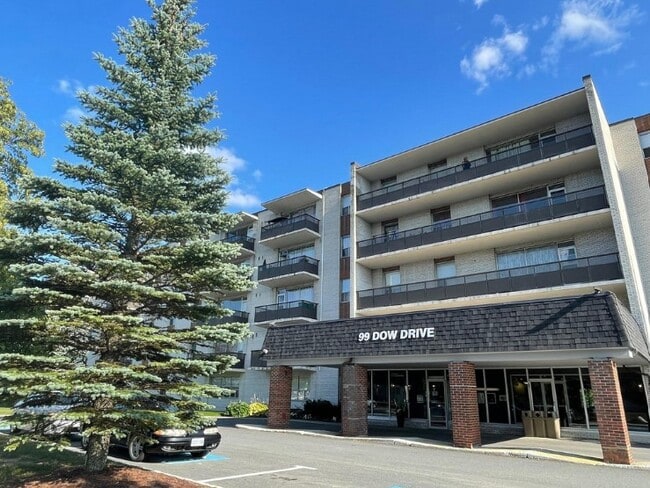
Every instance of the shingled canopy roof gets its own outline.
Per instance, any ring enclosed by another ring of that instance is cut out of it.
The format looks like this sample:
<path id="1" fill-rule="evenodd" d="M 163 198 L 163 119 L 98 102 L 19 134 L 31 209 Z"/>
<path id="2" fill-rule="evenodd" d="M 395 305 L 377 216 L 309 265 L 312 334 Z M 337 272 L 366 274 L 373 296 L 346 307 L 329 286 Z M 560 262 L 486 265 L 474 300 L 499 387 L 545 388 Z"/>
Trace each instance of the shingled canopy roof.
<path id="1" fill-rule="evenodd" d="M 585 364 L 590 357 L 612 357 L 620 364 L 648 365 L 650 356 L 647 344 L 641 329 L 628 310 L 613 294 L 606 292 L 589 295 L 481 306 L 318 322 L 287 326 L 273 326 L 268 329 L 263 348 L 267 350 L 266 359 L 268 365 L 336 365 L 348 362 L 363 364 L 428 364 L 462 360 L 473 361 L 478 364 L 524 364 L 528 362 L 551 360 L 556 364 Z M 405 330 L 414 330 L 409 338 Z"/>

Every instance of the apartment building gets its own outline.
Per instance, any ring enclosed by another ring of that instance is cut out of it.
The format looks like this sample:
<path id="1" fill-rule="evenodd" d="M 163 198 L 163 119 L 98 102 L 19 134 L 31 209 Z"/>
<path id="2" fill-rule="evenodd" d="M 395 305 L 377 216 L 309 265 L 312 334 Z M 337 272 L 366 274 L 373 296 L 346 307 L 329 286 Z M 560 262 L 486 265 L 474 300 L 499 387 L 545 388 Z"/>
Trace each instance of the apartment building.
<path id="1" fill-rule="evenodd" d="M 213 322 L 241 321 L 250 324 L 251 335 L 247 341 L 219 351 L 235 355 L 239 361 L 224 375 L 212 379 L 213 383 L 230 389 L 235 393 L 230 397 L 216 400 L 215 405 L 221 409 L 234 400 L 253 401 L 268 401 L 270 378 L 270 369 L 266 363 L 263 343 L 268 327 L 281 327 L 349 317 L 350 235 L 350 185 L 346 183 L 317 191 L 304 189 L 261 204 L 265 208 L 254 214 L 242 213 L 239 224 L 219 239 L 240 244 L 241 250 L 236 262 L 250 266 L 257 286 L 248 293 L 231 294 L 223 297 L 222 305 L 233 311 L 233 315 Z M 293 369 L 291 395 L 292 407 L 302 408 L 306 399 L 325 399 L 336 405 L 339 401 L 338 380 L 338 369 L 314 365 L 300 365 Z"/>
<path id="2" fill-rule="evenodd" d="M 631 463 L 629 430 L 648 430 L 650 243 L 650 191 L 648 172 L 650 116 L 609 124 L 590 76 L 579 89 L 369 164 L 352 164 L 350 182 L 320 191 L 304 190 L 264 203 L 264 210 L 242 222 L 229 238 L 246 238 L 241 257 L 254 267 L 258 287 L 245 297 L 233 297 L 227 306 L 247 314 L 253 335 L 242 351 L 246 356 L 241 371 L 228 373 L 238 381 L 240 396 L 254 394 L 270 401 L 269 426 L 286 426 L 289 409 L 305 398 L 324 398 L 342 405 L 342 435 L 366 435 L 368 422 L 393 421 L 398 412 L 405 412 L 409 425 L 452 430 L 456 446 L 479 446 L 481 426 L 520 428 L 532 414 L 554 419 L 565 429 L 599 432 L 605 461 Z"/>

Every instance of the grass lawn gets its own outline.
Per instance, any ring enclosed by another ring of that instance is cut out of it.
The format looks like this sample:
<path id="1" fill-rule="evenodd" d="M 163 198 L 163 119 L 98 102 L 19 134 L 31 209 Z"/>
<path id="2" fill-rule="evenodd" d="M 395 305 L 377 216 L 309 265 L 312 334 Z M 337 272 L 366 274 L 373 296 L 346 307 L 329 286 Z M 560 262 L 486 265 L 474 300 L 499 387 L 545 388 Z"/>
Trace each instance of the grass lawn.
<path id="1" fill-rule="evenodd" d="M 0 478 L 2 486 L 18 486 L 26 479 L 43 476 L 63 467 L 79 467 L 84 465 L 84 455 L 68 451 L 49 451 L 45 448 L 38 449 L 32 444 L 27 444 L 10 453 L 2 450 L 10 438 L 6 436 L 0 436 Z"/>

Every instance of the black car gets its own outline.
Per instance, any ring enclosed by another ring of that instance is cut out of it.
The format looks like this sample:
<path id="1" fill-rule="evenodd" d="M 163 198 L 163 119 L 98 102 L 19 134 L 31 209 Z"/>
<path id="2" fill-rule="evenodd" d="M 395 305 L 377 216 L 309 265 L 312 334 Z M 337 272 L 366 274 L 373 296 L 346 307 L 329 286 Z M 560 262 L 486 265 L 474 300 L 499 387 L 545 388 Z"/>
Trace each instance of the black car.
<path id="1" fill-rule="evenodd" d="M 133 461 L 143 461 L 148 454 L 168 455 L 188 453 L 193 457 L 198 458 L 205 457 L 209 452 L 218 447 L 221 440 L 221 435 L 216 425 L 210 425 L 194 431 L 177 428 L 161 426 L 147 431 L 133 430 L 125 427 L 124 435 L 119 437 L 112 436 L 109 443 L 113 446 L 126 447 L 129 458 Z M 176 408 L 169 404 L 167 399 L 152 396 L 133 401 L 128 405 L 119 405 L 117 409 L 123 411 L 127 417 L 130 412 L 138 411 L 159 412 L 177 412 Z M 88 436 L 82 435 L 82 447 L 87 447 Z M 124 421 L 126 426 L 132 424 L 126 417 Z M 162 417 L 159 423 L 164 424 Z"/>
<path id="2" fill-rule="evenodd" d="M 203 458 L 220 444 L 221 436 L 216 426 L 209 426 L 195 432 L 190 432 L 180 429 L 160 429 L 148 434 L 131 434 L 121 439 L 111 438 L 111 444 L 127 448 L 129 458 L 133 461 L 143 461 L 146 455 L 155 454 L 163 455 L 189 453 L 193 458 Z"/>

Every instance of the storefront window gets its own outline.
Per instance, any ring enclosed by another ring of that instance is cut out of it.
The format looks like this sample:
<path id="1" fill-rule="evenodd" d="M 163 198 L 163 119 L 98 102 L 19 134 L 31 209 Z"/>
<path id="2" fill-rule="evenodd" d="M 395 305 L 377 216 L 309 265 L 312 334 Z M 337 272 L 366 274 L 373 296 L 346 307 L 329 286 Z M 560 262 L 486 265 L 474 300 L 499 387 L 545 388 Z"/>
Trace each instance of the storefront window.
<path id="1" fill-rule="evenodd" d="M 371 410 L 371 415 L 385 416 L 389 416 L 389 401 L 388 378 L 388 371 L 372 371 L 372 387 Z"/>

